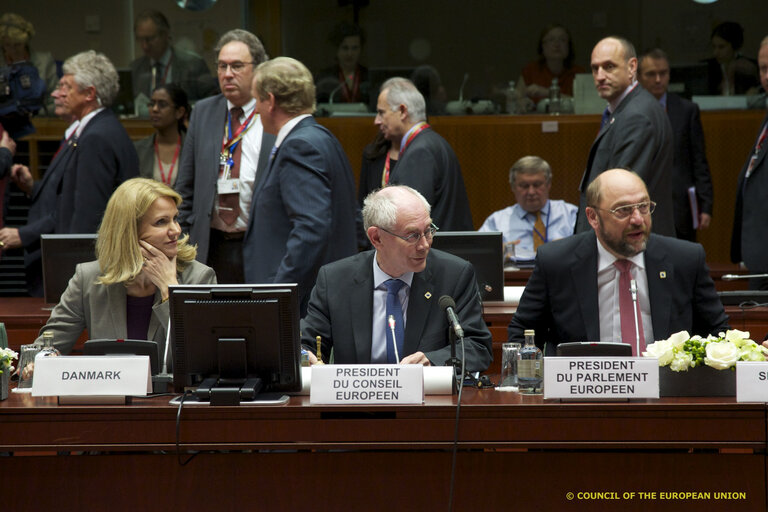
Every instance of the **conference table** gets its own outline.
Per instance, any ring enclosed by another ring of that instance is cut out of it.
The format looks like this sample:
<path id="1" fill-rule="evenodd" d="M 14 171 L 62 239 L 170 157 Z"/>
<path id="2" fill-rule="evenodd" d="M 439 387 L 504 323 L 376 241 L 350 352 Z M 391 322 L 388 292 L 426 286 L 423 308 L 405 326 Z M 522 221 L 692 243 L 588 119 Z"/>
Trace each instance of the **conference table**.
<path id="1" fill-rule="evenodd" d="M 734 398 L 673 398 L 617 402 L 566 403 L 491 389 L 464 388 L 456 431 L 456 395 L 427 396 L 424 405 L 311 405 L 308 396 L 292 396 L 286 406 L 260 406 L 171 406 L 168 397 L 134 398 L 130 405 L 59 406 L 54 399 L 14 393 L 0 404 L 0 451 L 15 455 L 0 458 L 0 472 L 8 489 L 5 499 L 17 510 L 81 509 L 160 510 L 344 510 L 449 510 L 452 451 L 456 437 L 454 510 L 676 510 L 767 510 L 767 407 L 761 403 L 736 403 Z"/>

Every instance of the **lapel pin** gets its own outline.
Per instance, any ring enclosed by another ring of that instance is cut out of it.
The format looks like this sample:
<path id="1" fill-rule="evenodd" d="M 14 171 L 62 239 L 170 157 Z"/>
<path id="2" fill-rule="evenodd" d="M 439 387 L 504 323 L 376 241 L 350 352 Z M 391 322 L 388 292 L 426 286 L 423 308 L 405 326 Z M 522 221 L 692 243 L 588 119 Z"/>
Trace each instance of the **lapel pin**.
<path id="1" fill-rule="evenodd" d="M 431 292 L 426 292 L 424 295 L 424 296 L 426 299 L 430 299 L 432 295 Z"/>
<path id="2" fill-rule="evenodd" d="M 666 277 L 667 276 L 665 271 L 661 271 L 659 272 L 659 276 L 661 279 L 665 279 Z"/>

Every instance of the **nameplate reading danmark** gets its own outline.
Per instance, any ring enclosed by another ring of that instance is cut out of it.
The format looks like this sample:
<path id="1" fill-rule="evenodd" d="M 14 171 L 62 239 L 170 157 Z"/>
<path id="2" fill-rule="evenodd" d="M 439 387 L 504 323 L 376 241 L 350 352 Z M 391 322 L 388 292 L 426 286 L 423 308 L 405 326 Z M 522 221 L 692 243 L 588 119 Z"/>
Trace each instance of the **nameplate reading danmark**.
<path id="1" fill-rule="evenodd" d="M 768 362 L 742 362 L 740 361 L 736 363 L 736 396 L 737 402 L 768 402 Z M 723 371 L 731 371 L 729 370 L 720 370 Z"/>
<path id="2" fill-rule="evenodd" d="M 658 360 L 649 358 L 586 357 L 546 357 L 544 365 L 544 399 L 594 400 L 612 399 L 651 398 L 659 398 L 659 373 Z"/>
<path id="3" fill-rule="evenodd" d="M 312 367 L 310 398 L 310 404 L 421 404 L 424 400 L 423 366 L 419 365 L 318 365 Z"/>
<path id="4" fill-rule="evenodd" d="M 144 396 L 151 391 L 151 378 L 149 356 L 74 356 L 42 357 L 36 358 L 31 396 Z"/>

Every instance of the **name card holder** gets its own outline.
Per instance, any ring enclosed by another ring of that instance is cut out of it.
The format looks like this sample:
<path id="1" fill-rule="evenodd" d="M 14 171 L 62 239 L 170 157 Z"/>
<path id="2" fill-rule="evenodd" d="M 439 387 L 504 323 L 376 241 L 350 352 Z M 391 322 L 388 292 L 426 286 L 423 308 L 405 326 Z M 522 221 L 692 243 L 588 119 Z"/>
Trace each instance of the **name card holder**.
<path id="1" fill-rule="evenodd" d="M 740 361 L 736 363 L 736 396 L 737 402 L 768 402 L 768 362 L 754 362 Z M 720 371 L 732 371 L 728 369 Z"/>
<path id="2" fill-rule="evenodd" d="M 74 356 L 42 357 L 36 359 L 32 392 L 32 396 L 58 396 L 60 404 L 116 404 L 125 403 L 128 396 L 146 396 L 152 389 L 149 356 Z"/>
<path id="3" fill-rule="evenodd" d="M 602 357 L 546 357 L 544 365 L 544 398 L 572 401 L 619 401 L 633 399 L 659 398 L 659 373 L 658 360 L 650 358 Z"/>
<path id="4" fill-rule="evenodd" d="M 311 378 L 310 403 L 326 405 L 359 404 L 422 404 L 424 400 L 424 381 L 422 365 L 317 365 L 312 367 Z"/>

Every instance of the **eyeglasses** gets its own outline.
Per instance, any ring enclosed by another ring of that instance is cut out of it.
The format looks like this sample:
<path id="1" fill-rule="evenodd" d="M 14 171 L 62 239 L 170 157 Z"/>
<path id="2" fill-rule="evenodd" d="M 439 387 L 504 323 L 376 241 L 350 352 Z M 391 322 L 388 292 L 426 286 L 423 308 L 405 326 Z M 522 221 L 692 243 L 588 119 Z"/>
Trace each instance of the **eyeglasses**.
<path id="1" fill-rule="evenodd" d="M 382 227 L 378 228 L 396 237 L 401 239 L 410 244 L 416 245 L 421 239 L 423 236 L 427 241 L 431 241 L 433 239 L 434 235 L 439 229 L 433 222 L 428 229 L 421 233 L 414 232 L 406 236 L 398 235 Z"/>
<path id="2" fill-rule="evenodd" d="M 170 106 L 172 106 L 172 104 L 164 100 L 150 100 L 147 104 L 148 108 L 151 109 L 156 106 L 160 109 L 164 109 Z"/>
<path id="3" fill-rule="evenodd" d="M 620 206 L 613 209 L 604 209 L 592 206 L 594 209 L 608 211 L 618 220 L 623 220 L 628 218 L 633 214 L 635 209 L 639 211 L 641 215 L 651 215 L 655 209 L 656 205 L 655 201 L 647 201 L 645 202 Z"/>
<path id="4" fill-rule="evenodd" d="M 242 62 L 238 61 L 230 63 L 218 61 L 216 65 L 218 72 L 222 73 L 226 72 L 228 68 L 231 69 L 232 73 L 237 74 L 242 73 L 247 65 L 253 64 L 253 62 Z"/>

